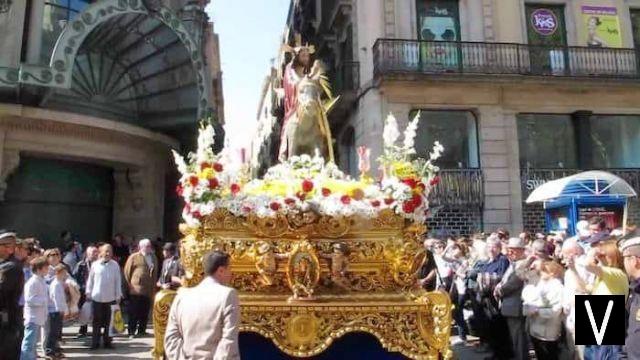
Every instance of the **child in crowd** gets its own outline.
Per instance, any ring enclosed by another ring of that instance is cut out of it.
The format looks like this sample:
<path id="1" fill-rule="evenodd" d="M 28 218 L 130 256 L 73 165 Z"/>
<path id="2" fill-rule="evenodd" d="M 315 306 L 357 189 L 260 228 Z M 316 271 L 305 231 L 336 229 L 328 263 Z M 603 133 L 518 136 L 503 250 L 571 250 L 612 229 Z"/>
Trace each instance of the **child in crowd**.
<path id="1" fill-rule="evenodd" d="M 536 354 L 538 359 L 559 359 L 561 346 L 560 342 L 562 325 L 563 293 L 563 285 L 561 280 L 563 276 L 563 267 L 553 260 L 545 260 L 539 266 L 539 280 L 524 287 L 522 294 L 524 316 L 527 316 L 527 329 Z"/>
<path id="2" fill-rule="evenodd" d="M 59 343 L 62 337 L 63 319 L 68 312 L 68 308 L 65 295 L 64 282 L 67 276 L 66 267 L 59 263 L 53 267 L 55 275 L 49 287 L 49 331 L 45 343 L 45 355 L 50 358 L 57 358 L 62 356 L 62 352 Z"/>
<path id="3" fill-rule="evenodd" d="M 47 306 L 49 299 L 47 286 L 44 278 L 48 271 L 48 263 L 46 257 L 37 257 L 30 262 L 32 272 L 36 276 L 31 276 L 25 285 L 24 296 L 25 300 L 24 311 L 24 325 L 25 323 L 24 336 L 22 342 L 20 360 L 35 360 L 37 357 L 36 345 L 40 336 L 40 332 L 46 321 L 47 315 Z"/>

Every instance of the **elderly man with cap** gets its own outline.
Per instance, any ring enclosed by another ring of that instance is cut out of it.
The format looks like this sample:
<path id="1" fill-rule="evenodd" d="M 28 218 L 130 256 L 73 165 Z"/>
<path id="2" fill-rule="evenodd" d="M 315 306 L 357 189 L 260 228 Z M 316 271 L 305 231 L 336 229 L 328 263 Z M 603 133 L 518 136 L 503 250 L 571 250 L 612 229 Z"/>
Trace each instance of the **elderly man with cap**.
<path id="1" fill-rule="evenodd" d="M 15 232 L 4 230 L 0 230 L 0 340 L 0 353 L 3 359 L 11 360 L 19 358 L 21 340 L 20 333 L 22 319 L 20 318 L 19 305 L 19 300 L 24 284 L 24 277 L 21 264 L 13 256 L 15 249 L 17 238 Z"/>
<path id="2" fill-rule="evenodd" d="M 620 249 L 622 253 L 625 270 L 632 282 L 630 292 L 630 296 L 627 303 L 628 315 L 628 323 L 627 334 L 625 344 L 625 350 L 628 359 L 640 359 L 640 236 L 636 236 L 621 243 Z"/>
<path id="3" fill-rule="evenodd" d="M 128 332 L 130 337 L 138 337 L 146 335 L 146 328 L 152 299 L 154 295 L 158 271 L 157 261 L 150 239 L 141 239 L 138 244 L 138 251 L 129 256 L 124 267 L 124 277 L 127 284 L 129 292 L 129 311 Z"/>
<path id="4" fill-rule="evenodd" d="M 518 238 L 510 238 L 507 243 L 507 256 L 510 263 L 500 282 L 496 287 L 494 291 L 494 296 L 501 300 L 500 312 L 506 320 L 508 329 L 511 352 L 511 359 L 523 360 L 528 359 L 528 344 L 525 326 L 525 318 L 523 314 L 521 294 L 524 286 L 524 280 L 519 275 L 517 269 L 524 267 L 523 262 L 526 262 L 525 257 L 525 249 L 526 245 L 522 239 Z"/>
<path id="5" fill-rule="evenodd" d="M 178 255 L 177 246 L 173 243 L 165 243 L 163 247 L 163 256 L 164 258 L 157 286 L 163 289 L 169 289 L 174 290 L 181 286 L 182 282 L 182 278 L 184 275 L 184 271 Z"/>

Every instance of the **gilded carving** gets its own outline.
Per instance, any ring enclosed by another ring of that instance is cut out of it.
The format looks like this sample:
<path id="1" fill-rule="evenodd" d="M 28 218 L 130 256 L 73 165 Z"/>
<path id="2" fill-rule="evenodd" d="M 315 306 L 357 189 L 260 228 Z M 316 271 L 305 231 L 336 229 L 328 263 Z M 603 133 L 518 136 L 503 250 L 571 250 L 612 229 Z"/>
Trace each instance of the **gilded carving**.
<path id="1" fill-rule="evenodd" d="M 324 351 L 334 340 L 350 332 L 367 332 L 378 338 L 385 349 L 416 359 L 452 358 L 448 343 L 451 321 L 451 305 L 448 295 L 441 293 L 426 293 L 416 286 L 417 272 L 425 257 L 420 238 L 425 230 L 424 226 L 411 224 L 391 212 L 384 212 L 376 219 L 322 217 L 309 212 L 268 219 L 254 217 L 238 218 L 226 211 L 217 211 L 202 221 L 203 226 L 199 228 L 180 227 L 183 237 L 180 248 L 185 269 L 187 286 L 193 286 L 202 279 L 202 255 L 217 248 L 231 254 L 234 274 L 231 286 L 239 290 L 242 309 L 241 331 L 256 332 L 272 340 L 277 347 L 289 355 L 297 357 L 309 357 Z M 163 311 L 157 305 L 154 310 Z"/>
<path id="2" fill-rule="evenodd" d="M 156 294 L 153 309 L 153 318 L 154 332 L 156 333 L 165 334 L 170 308 L 173 301 L 177 293 L 175 290 L 164 289 Z M 155 336 L 154 346 L 152 352 L 153 359 L 164 359 L 164 336 Z"/>

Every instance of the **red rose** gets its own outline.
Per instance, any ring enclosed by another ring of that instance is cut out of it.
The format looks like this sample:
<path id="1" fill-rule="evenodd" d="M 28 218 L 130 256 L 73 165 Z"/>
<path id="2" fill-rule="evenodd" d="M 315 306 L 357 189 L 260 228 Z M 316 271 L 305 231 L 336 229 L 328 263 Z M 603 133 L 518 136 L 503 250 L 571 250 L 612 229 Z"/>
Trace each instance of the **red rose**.
<path id="1" fill-rule="evenodd" d="M 391 205 L 395 200 L 392 198 L 387 198 L 385 199 L 384 200 L 385 204 L 387 205 Z"/>
<path id="2" fill-rule="evenodd" d="M 331 190 L 327 188 L 322 188 L 321 192 L 324 197 L 328 197 L 331 193 Z"/>
<path id="3" fill-rule="evenodd" d="M 198 185 L 199 181 L 199 180 L 197 176 L 190 176 L 189 181 L 190 185 L 194 187 Z"/>
<path id="4" fill-rule="evenodd" d="M 285 204 L 289 206 L 291 206 L 295 204 L 295 199 L 290 198 L 286 198 L 284 201 Z"/>
<path id="5" fill-rule="evenodd" d="M 223 170 L 223 166 L 219 163 L 214 163 L 213 165 L 213 169 L 217 172 L 222 172 Z"/>
<path id="6" fill-rule="evenodd" d="M 370 202 L 373 207 L 379 207 L 380 205 L 380 201 L 378 200 L 373 200 Z"/>
<path id="7" fill-rule="evenodd" d="M 302 183 L 302 190 L 305 192 L 309 192 L 313 190 L 314 185 L 312 181 L 310 180 L 305 179 Z"/>
<path id="8" fill-rule="evenodd" d="M 302 201 L 304 201 L 306 197 L 306 194 L 304 192 L 300 191 L 296 193 L 296 197 L 297 197 Z"/>
<path id="9" fill-rule="evenodd" d="M 271 210 L 276 211 L 278 211 L 280 209 L 281 205 L 277 202 L 271 202 L 269 206 L 270 206 Z"/>
<path id="10" fill-rule="evenodd" d="M 430 180 L 430 185 L 433 186 L 437 185 L 440 181 L 440 177 L 438 176 L 436 176 Z"/>
<path id="11" fill-rule="evenodd" d="M 244 213 L 247 213 L 251 212 L 251 208 L 247 206 L 243 207 L 242 209 Z"/>
<path id="12" fill-rule="evenodd" d="M 235 184 L 231 184 L 230 189 L 233 195 L 236 195 L 240 190 L 240 186 L 238 184 L 234 183 Z"/>
<path id="13" fill-rule="evenodd" d="M 424 192 L 426 187 L 425 187 L 424 183 L 420 181 L 420 182 L 417 183 L 416 187 L 421 193 Z"/>
<path id="14" fill-rule="evenodd" d="M 198 211 L 194 211 L 192 214 L 193 217 L 197 219 L 200 219 L 202 216 L 200 212 Z"/>
<path id="15" fill-rule="evenodd" d="M 219 182 L 217 178 L 211 178 L 213 179 L 209 179 L 209 188 L 211 189 L 215 189 L 219 187 Z"/>
<path id="16" fill-rule="evenodd" d="M 414 195 L 413 196 L 412 201 L 414 205 L 416 208 L 422 205 L 422 199 L 421 195 L 416 194 Z"/>
<path id="17" fill-rule="evenodd" d="M 403 203 L 402 208 L 403 212 L 408 213 L 413 213 L 415 210 L 415 206 L 413 202 L 414 201 L 407 201 Z"/>
<path id="18" fill-rule="evenodd" d="M 351 197 L 348 195 L 343 195 L 340 199 L 341 202 L 346 205 L 350 204 L 351 200 Z"/>
<path id="19" fill-rule="evenodd" d="M 203 170 L 208 169 L 206 168 L 211 168 L 211 164 L 204 162 L 206 163 L 202 163 L 200 166 L 200 169 Z"/>
<path id="20" fill-rule="evenodd" d="M 176 190 L 176 192 L 178 196 L 182 196 L 183 194 L 183 187 L 181 185 L 177 185 Z"/>
<path id="21" fill-rule="evenodd" d="M 417 184 L 417 182 L 415 179 L 411 178 L 406 178 L 401 180 L 401 182 L 405 184 L 411 188 L 415 188 Z"/>

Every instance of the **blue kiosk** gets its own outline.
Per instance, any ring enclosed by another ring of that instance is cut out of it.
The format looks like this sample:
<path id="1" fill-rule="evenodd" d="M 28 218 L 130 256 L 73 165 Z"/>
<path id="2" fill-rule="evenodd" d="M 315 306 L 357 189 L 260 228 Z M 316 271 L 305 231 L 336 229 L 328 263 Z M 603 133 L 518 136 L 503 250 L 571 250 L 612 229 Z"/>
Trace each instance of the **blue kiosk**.
<path id="1" fill-rule="evenodd" d="M 527 199 L 526 203 L 543 202 L 545 211 L 546 232 L 563 231 L 570 236 L 576 235 L 576 224 L 581 220 L 586 220 L 594 216 L 600 216 L 605 220 L 609 229 L 625 228 L 627 220 L 627 202 L 629 198 L 637 196 L 635 190 L 623 179 L 610 173 L 601 171 L 587 171 L 578 174 L 547 182 L 534 190 Z"/>

